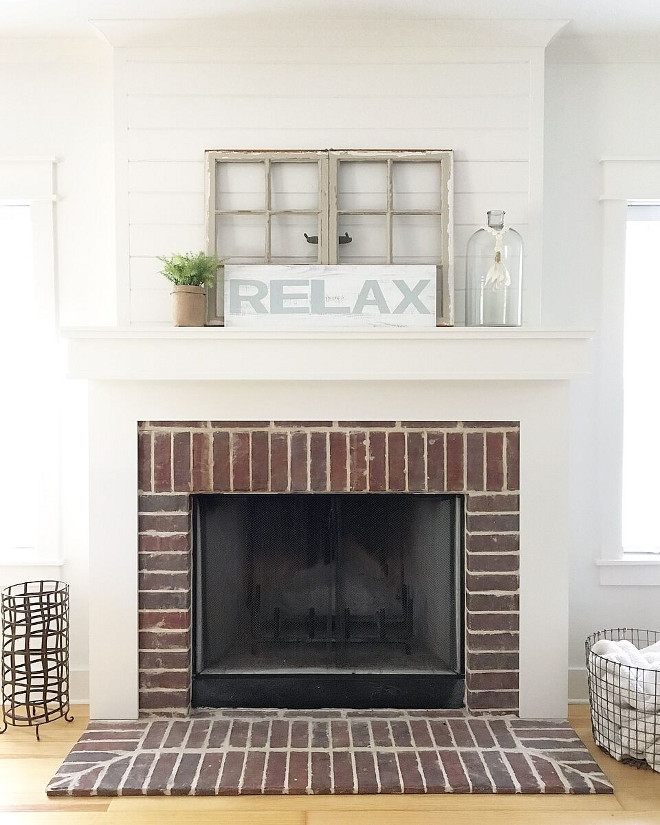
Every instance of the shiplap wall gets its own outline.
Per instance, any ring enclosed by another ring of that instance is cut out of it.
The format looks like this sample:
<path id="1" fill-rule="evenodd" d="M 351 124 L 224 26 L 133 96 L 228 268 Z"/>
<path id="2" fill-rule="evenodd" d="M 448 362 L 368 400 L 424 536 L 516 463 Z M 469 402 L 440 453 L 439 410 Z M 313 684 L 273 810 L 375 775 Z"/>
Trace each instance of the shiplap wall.
<path id="1" fill-rule="evenodd" d="M 174 48 L 128 47 L 115 48 L 115 84 L 120 323 L 169 323 L 170 313 L 169 284 L 159 273 L 158 255 L 205 248 L 204 149 L 324 149 L 329 148 L 454 149 L 454 249 L 457 324 L 463 320 L 466 243 L 471 233 L 484 222 L 487 209 L 505 209 L 508 221 L 520 231 L 526 243 L 524 313 L 527 326 L 539 323 L 543 128 L 543 47 L 486 47 L 379 43 L 365 25 L 363 46 L 338 42 L 323 43 L 314 49 L 300 33 L 282 46 L 260 31 L 258 43 L 251 43 L 251 30 L 245 29 L 244 45 L 237 45 L 234 30 L 231 46 Z"/>

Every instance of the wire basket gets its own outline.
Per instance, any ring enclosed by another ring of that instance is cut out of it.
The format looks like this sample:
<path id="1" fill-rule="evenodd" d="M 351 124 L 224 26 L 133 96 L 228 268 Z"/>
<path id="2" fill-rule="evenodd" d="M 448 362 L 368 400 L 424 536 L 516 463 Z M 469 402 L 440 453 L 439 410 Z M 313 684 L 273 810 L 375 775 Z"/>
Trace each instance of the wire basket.
<path id="1" fill-rule="evenodd" d="M 74 721 L 69 715 L 69 586 L 61 581 L 31 581 L 8 586 L 1 593 L 2 633 L 2 692 L 4 725 L 0 733 L 4 733 L 8 726 L 36 726 L 36 735 L 39 740 L 39 725 L 64 717 L 68 721 Z"/>
<path id="2" fill-rule="evenodd" d="M 629 641 L 639 650 L 660 642 L 660 631 L 623 628 L 617 628 L 598 631 L 587 638 L 585 646 L 593 738 L 600 748 L 619 761 L 635 764 L 640 767 L 648 766 L 660 772 L 660 671 L 650 667 L 637 667 L 614 661 L 592 652 L 593 645 L 600 640 Z M 660 645 L 657 654 L 660 662 Z"/>

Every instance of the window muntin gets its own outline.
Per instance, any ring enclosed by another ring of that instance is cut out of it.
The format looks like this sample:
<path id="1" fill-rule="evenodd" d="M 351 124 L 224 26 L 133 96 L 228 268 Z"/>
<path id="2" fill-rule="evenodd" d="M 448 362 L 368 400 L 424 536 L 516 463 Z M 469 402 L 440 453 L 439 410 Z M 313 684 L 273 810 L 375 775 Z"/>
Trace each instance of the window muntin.
<path id="1" fill-rule="evenodd" d="M 622 524 L 624 553 L 660 553 L 660 532 L 657 521 L 657 505 L 660 495 L 658 468 L 660 461 L 660 429 L 654 424 L 660 404 L 660 384 L 657 361 L 660 350 L 660 341 L 657 330 L 657 309 L 660 304 L 660 265 L 657 258 L 660 245 L 660 204 L 629 204 L 627 214 L 624 312 L 624 351 L 623 384 L 624 410 Z"/>
<path id="2" fill-rule="evenodd" d="M 207 152 L 209 181 L 208 247 L 225 262 L 239 264 L 435 264 L 437 268 L 438 324 L 453 324 L 451 250 L 451 207 L 452 153 L 448 151 L 330 151 L 298 152 Z M 216 286 L 209 290 L 210 324 L 223 324 L 222 270 Z"/>

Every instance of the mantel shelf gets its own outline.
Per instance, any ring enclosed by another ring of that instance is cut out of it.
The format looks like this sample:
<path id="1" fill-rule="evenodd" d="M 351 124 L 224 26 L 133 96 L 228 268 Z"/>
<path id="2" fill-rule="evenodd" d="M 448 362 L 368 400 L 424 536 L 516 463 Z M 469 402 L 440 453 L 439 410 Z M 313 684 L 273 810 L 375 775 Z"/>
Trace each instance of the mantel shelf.
<path id="1" fill-rule="evenodd" d="M 368 380 L 387 381 L 562 380 L 589 373 L 591 366 L 591 330 L 540 330 L 521 328 L 441 328 L 426 330 L 402 330 L 262 331 L 215 328 L 150 327 L 65 329 L 68 348 L 68 376 L 92 380 L 214 380 L 253 381 Z"/>

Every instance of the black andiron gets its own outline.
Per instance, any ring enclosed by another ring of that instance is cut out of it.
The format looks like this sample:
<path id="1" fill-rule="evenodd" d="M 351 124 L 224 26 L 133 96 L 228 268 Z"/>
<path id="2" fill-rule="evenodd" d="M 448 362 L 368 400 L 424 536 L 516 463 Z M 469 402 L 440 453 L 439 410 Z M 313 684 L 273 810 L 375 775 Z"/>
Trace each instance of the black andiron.
<path id="1" fill-rule="evenodd" d="M 5 588 L 1 595 L 2 629 L 2 676 L 3 726 L 0 733 L 4 733 L 10 724 L 14 726 L 35 726 L 37 740 L 39 740 L 39 726 L 63 717 L 68 722 L 73 722 L 69 705 L 69 585 L 59 581 L 42 580 L 19 583 Z"/>

